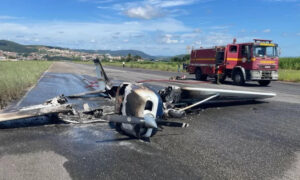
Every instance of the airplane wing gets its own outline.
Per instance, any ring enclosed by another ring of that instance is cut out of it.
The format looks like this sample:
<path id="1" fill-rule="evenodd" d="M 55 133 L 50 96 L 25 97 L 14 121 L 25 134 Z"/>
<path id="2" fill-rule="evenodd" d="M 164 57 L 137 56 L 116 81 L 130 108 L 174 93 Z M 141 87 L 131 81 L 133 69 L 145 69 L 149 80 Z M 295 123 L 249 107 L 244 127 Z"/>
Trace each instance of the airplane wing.
<path id="1" fill-rule="evenodd" d="M 165 103 L 169 104 L 192 103 L 191 105 L 186 106 L 182 108 L 167 108 L 166 113 L 167 116 L 181 118 L 185 113 L 185 111 L 199 105 L 209 101 L 243 101 L 260 99 L 271 98 L 277 95 L 274 93 L 261 92 L 247 91 L 233 90 L 221 89 L 205 88 L 191 87 L 186 87 L 170 86 L 158 92 Z"/>
<path id="2" fill-rule="evenodd" d="M 186 99 L 201 100 L 209 97 L 214 95 L 218 95 L 219 96 L 215 99 L 222 100 L 251 100 L 260 99 L 271 98 L 277 95 L 274 93 L 259 92 L 251 91 L 230 90 L 224 89 L 201 88 L 195 87 L 182 87 L 181 90 L 181 97 L 182 99 Z"/>
<path id="3" fill-rule="evenodd" d="M 30 118 L 47 115 L 51 114 L 55 114 L 62 113 L 72 112 L 72 109 L 66 104 L 62 105 L 56 106 L 43 106 L 30 109 L 25 109 L 15 112 L 5 113 L 1 113 L 0 116 L 0 122 L 15 120 L 19 119 Z"/>
<path id="4" fill-rule="evenodd" d="M 43 104 L 40 104 L 22 108 L 15 112 L 1 113 L 0 114 L 0 122 L 1 122 L 20 119 L 29 118 L 47 115 L 54 114 L 63 113 L 67 113 L 72 112 L 72 105 L 67 103 L 67 99 L 63 96 L 59 96 L 54 98 L 47 101 Z"/>

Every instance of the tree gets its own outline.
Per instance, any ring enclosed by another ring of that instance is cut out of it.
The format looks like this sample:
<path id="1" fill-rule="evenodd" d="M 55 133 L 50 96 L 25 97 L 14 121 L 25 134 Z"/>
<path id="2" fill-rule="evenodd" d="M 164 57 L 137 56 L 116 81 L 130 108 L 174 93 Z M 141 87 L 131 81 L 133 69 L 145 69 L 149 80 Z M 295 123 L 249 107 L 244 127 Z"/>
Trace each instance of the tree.
<path id="1" fill-rule="evenodd" d="M 127 62 L 132 61 L 132 55 L 129 53 L 127 56 L 126 60 Z"/>
<path id="2" fill-rule="evenodd" d="M 141 56 L 137 55 L 136 54 L 133 58 L 134 61 L 139 61 L 137 60 L 142 59 Z"/>
<path id="3" fill-rule="evenodd" d="M 174 62 L 184 62 L 189 61 L 190 57 L 190 56 L 188 53 L 187 55 L 181 56 L 176 56 L 171 58 L 171 61 Z"/>

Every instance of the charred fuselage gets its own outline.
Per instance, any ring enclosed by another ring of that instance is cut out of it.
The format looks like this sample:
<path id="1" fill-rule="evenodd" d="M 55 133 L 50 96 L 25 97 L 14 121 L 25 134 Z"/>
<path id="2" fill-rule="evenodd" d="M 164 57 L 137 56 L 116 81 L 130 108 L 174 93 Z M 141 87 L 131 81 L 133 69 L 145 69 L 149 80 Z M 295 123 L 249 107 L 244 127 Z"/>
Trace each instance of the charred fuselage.
<path id="1" fill-rule="evenodd" d="M 152 90 L 146 87 L 141 84 L 135 83 L 124 83 L 119 86 L 116 95 L 116 104 L 115 109 L 116 113 L 125 116 L 130 116 L 134 117 L 143 118 L 147 123 L 157 127 L 156 120 L 162 117 L 163 113 L 163 103 L 161 98 L 159 94 Z M 155 128 L 151 128 L 143 126 L 137 124 L 117 123 L 117 127 L 124 131 L 126 133 L 132 135 L 136 137 L 150 137 L 156 132 Z"/>

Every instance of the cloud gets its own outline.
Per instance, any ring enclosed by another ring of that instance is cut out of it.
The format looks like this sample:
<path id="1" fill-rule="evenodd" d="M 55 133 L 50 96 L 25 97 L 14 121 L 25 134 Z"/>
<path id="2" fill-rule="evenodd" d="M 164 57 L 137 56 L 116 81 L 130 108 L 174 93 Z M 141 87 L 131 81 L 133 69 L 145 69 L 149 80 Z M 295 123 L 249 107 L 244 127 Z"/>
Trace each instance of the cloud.
<path id="1" fill-rule="evenodd" d="M 95 23 L 73 22 L 48 22 L 27 24 L 17 23 L 0 23 L 0 39 L 9 39 L 24 44 L 38 44 L 81 49 L 110 49 L 115 50 L 116 48 L 123 49 L 133 49 L 142 50 L 151 54 L 159 54 L 164 45 L 168 43 L 172 44 L 184 42 L 173 37 L 165 40 L 165 43 L 160 42 L 153 40 L 158 37 L 158 34 L 178 34 L 186 32 L 192 32 L 191 28 L 187 27 L 181 22 L 177 20 L 168 18 L 163 18 L 163 19 L 144 21 L 139 22 L 135 21 L 129 21 L 121 23 Z M 173 49 L 171 48 L 169 52 L 165 52 L 162 54 L 173 54 L 173 52 L 179 51 L 181 47 L 178 47 Z"/>
<path id="2" fill-rule="evenodd" d="M 299 32 L 295 34 L 297 35 L 295 36 L 300 36 L 300 32 Z"/>
<path id="3" fill-rule="evenodd" d="M 196 2 L 195 0 L 148 0 L 148 3 L 156 6 L 167 8 L 171 7 L 180 6 L 188 5 L 192 4 Z"/>
<path id="4" fill-rule="evenodd" d="M 176 9 L 173 7 L 178 7 L 192 4 L 196 2 L 198 2 L 198 0 L 172 0 L 174 1 L 168 0 L 146 0 L 142 1 L 133 1 L 122 3 L 113 3 L 112 5 L 108 6 L 98 6 L 99 9 L 110 9 L 121 12 L 125 15 L 131 18 L 145 19 L 146 20 L 162 17 L 167 16 L 165 15 L 170 15 L 170 17 L 175 16 L 179 14 L 187 14 L 187 11 L 180 9 Z"/>
<path id="5" fill-rule="evenodd" d="M 111 9 L 111 7 L 107 6 L 97 6 L 98 9 Z"/>
<path id="6" fill-rule="evenodd" d="M 133 49 L 140 50 L 153 55 L 175 55 L 185 53 L 187 45 L 198 47 L 201 46 L 206 47 L 210 47 L 218 45 L 223 45 L 232 42 L 234 36 L 225 32 L 205 32 L 197 33 L 199 31 L 186 26 L 180 21 L 170 18 L 163 18 L 159 19 L 144 21 L 130 21 L 119 23 L 95 23 L 73 22 L 47 22 L 30 24 L 12 23 L 0 23 L 0 39 L 9 39 L 24 44 L 36 44 L 56 46 L 79 49 L 109 49 L 113 50 L 122 49 Z M 237 37 L 239 42 L 244 42 L 253 39 L 253 37 L 249 38 L 245 37 Z"/>
<path id="7" fill-rule="evenodd" d="M 199 45 L 199 46 L 203 43 L 200 41 L 195 41 L 194 43 L 195 45 Z"/>
<path id="8" fill-rule="evenodd" d="M 247 30 L 245 29 L 241 29 L 240 32 L 243 33 L 247 32 Z"/>
<path id="9" fill-rule="evenodd" d="M 235 36 L 229 33 L 219 32 L 210 32 L 208 33 L 202 33 L 199 37 L 192 39 L 191 40 L 189 45 L 195 48 L 203 47 L 208 48 L 216 46 L 220 46 L 225 45 L 229 43 L 232 43 L 234 37 L 235 38 L 236 38 L 238 42 L 244 42 L 253 41 L 251 40 L 255 38 L 254 37 L 246 36 Z"/>
<path id="10" fill-rule="evenodd" d="M 217 30 L 222 30 L 230 28 L 232 25 L 223 25 L 217 26 L 218 25 L 210 27 L 210 29 Z"/>
<path id="11" fill-rule="evenodd" d="M 262 31 L 265 33 L 270 33 L 271 31 L 271 29 L 266 29 Z"/>
<path id="12" fill-rule="evenodd" d="M 1 16 L 0 14 L 0 20 L 12 20 L 21 19 L 21 17 L 7 16 L 3 15 Z"/>
<path id="13" fill-rule="evenodd" d="M 174 37 L 170 34 L 166 34 L 162 37 L 162 41 L 163 43 L 172 44 L 179 43 L 179 40 L 175 39 L 171 39 Z"/>
<path id="14" fill-rule="evenodd" d="M 192 31 L 195 33 L 201 33 L 203 31 L 199 28 L 197 28 Z"/>
<path id="15" fill-rule="evenodd" d="M 129 9 L 124 12 L 128 17 L 134 18 L 147 19 L 151 19 L 164 16 L 163 15 L 162 10 L 159 9 L 148 5 L 144 6 L 146 7 L 137 7 L 131 8 Z"/>
<path id="16" fill-rule="evenodd" d="M 193 39 L 199 37 L 199 33 L 183 33 L 181 36 L 182 39 Z"/>

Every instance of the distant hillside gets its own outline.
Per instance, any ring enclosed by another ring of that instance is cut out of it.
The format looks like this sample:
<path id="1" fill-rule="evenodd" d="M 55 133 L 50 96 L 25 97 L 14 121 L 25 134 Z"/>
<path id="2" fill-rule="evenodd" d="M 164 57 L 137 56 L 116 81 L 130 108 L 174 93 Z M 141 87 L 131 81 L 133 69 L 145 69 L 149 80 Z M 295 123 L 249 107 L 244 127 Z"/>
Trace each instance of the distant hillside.
<path id="1" fill-rule="evenodd" d="M 71 50 L 69 48 L 65 48 L 53 46 L 39 45 L 27 45 L 27 47 L 32 48 L 38 49 L 41 48 L 58 49 L 61 50 Z"/>
<path id="2" fill-rule="evenodd" d="M 140 56 L 145 59 L 156 59 L 156 57 L 154 56 L 149 55 L 141 51 L 135 50 L 114 50 L 116 51 L 108 50 L 89 50 L 77 49 L 76 51 L 91 53 L 108 54 L 112 55 L 113 56 L 128 56 L 126 55 L 131 54 L 133 56 L 137 55 Z"/>
<path id="3" fill-rule="evenodd" d="M 0 50 L 12 52 L 21 53 L 28 53 L 37 52 L 37 49 L 35 48 L 23 45 L 10 41 L 4 40 L 0 40 Z"/>
<path id="4" fill-rule="evenodd" d="M 55 48 L 56 49 L 64 50 L 65 49 L 81 52 L 90 53 L 109 54 L 113 56 L 126 56 L 129 54 L 131 54 L 133 56 L 137 55 L 140 56 L 145 59 L 156 59 L 156 57 L 154 56 L 149 55 L 141 51 L 135 50 L 118 50 L 114 51 L 108 50 L 93 50 L 77 49 L 73 49 L 58 47 L 51 46 L 35 45 L 23 45 L 10 41 L 4 40 L 0 40 L 0 50 L 12 52 L 21 53 L 28 53 L 37 52 L 39 48 L 45 47 L 51 49 Z"/>

